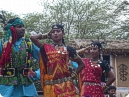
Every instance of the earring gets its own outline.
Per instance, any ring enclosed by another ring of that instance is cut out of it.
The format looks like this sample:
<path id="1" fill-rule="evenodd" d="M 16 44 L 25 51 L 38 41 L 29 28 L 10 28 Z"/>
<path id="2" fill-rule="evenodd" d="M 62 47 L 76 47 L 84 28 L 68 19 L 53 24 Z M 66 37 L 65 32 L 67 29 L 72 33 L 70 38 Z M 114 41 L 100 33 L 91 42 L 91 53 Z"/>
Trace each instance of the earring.
<path id="1" fill-rule="evenodd" d="M 101 52 L 100 56 L 101 60 L 103 60 L 103 56 Z"/>

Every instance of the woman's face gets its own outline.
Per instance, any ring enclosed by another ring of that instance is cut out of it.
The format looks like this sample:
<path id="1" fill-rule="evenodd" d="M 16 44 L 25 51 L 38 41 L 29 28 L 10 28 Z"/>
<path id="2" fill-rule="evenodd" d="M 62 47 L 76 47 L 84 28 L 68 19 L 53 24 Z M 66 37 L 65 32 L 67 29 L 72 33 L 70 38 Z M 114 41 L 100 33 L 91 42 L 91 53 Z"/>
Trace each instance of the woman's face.
<path id="1" fill-rule="evenodd" d="M 65 34 L 61 31 L 63 30 L 57 29 L 53 29 L 51 32 L 51 37 L 54 42 L 58 42 L 63 40 L 62 39 L 64 35 Z"/>
<path id="2" fill-rule="evenodd" d="M 98 47 L 91 46 L 93 47 L 90 48 L 90 52 L 91 58 L 94 58 L 99 57 L 100 52 L 99 51 Z"/>

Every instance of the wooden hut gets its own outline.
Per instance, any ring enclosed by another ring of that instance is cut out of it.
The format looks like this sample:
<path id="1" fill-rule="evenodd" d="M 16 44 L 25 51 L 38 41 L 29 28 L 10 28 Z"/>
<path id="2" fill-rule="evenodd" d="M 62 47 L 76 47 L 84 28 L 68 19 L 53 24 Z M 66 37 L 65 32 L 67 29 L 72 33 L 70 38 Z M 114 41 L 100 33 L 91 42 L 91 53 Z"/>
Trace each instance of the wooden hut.
<path id="1" fill-rule="evenodd" d="M 113 83 L 116 87 L 117 89 L 116 94 L 117 92 L 117 97 L 125 97 L 129 92 L 129 40 L 116 40 L 108 39 L 104 42 L 107 44 L 103 44 L 103 58 L 108 61 L 109 61 L 110 65 L 113 67 L 113 71 L 116 77 L 116 81 Z M 76 49 L 78 49 L 89 46 L 93 40 L 89 39 L 74 39 L 76 40 L 72 40 L 68 43 Z M 98 41 L 102 42 L 105 40 L 100 40 Z"/>

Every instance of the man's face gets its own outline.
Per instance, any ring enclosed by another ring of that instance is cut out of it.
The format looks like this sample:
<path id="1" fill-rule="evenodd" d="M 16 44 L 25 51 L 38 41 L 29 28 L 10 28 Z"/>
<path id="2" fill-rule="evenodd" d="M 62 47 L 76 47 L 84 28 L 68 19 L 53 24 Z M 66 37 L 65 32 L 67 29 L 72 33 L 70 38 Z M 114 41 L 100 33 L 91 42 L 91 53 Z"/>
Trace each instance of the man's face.
<path id="1" fill-rule="evenodd" d="M 24 25 L 16 25 L 15 28 L 17 35 L 18 38 L 22 38 L 24 36 L 25 32 L 25 30 Z"/>
<path id="2" fill-rule="evenodd" d="M 110 97 L 114 97 L 113 96 L 116 92 L 116 90 L 114 89 L 112 89 L 108 91 Z"/>

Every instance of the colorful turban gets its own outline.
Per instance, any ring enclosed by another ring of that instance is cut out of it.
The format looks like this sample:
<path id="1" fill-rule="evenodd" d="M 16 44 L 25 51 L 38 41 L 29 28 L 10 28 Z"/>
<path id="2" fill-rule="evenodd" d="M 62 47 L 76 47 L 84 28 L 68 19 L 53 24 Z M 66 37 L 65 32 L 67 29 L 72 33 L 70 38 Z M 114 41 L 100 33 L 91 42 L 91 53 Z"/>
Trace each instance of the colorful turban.
<path id="1" fill-rule="evenodd" d="M 6 30 L 10 29 L 11 26 L 22 25 L 24 25 L 23 21 L 19 18 L 17 18 L 13 21 L 15 22 L 9 23 L 4 27 L 4 30 Z"/>
<path id="2" fill-rule="evenodd" d="M 4 41 L 8 41 L 11 36 L 12 38 L 12 42 L 14 43 L 15 42 L 17 37 L 16 32 L 14 28 L 14 26 L 19 25 L 24 25 L 23 21 L 19 18 L 17 18 L 11 23 L 7 23 L 7 24 L 4 28 L 5 32 L 6 31 L 4 39 Z"/>

